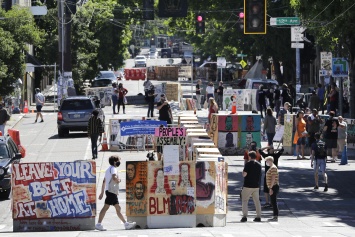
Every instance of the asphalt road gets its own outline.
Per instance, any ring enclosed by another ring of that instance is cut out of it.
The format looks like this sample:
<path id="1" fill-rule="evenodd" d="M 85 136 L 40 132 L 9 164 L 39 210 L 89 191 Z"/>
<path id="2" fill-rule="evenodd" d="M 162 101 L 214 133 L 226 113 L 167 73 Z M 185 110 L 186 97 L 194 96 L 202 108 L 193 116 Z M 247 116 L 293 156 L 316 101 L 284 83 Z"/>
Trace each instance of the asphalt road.
<path id="1" fill-rule="evenodd" d="M 238 192 L 242 184 L 243 157 L 239 156 L 224 157 L 229 166 L 228 183 L 228 206 L 227 223 L 226 227 L 202 228 L 156 229 L 126 231 L 118 219 L 113 208 L 109 209 L 102 225 L 109 230 L 105 232 L 92 231 L 74 232 L 50 232 L 51 236 L 64 236 L 68 237 L 81 236 L 135 236 L 139 237 L 162 236 L 211 236 L 222 237 L 245 236 L 301 237 L 305 236 L 320 237 L 350 237 L 355 236 L 355 186 L 352 181 L 354 177 L 355 160 L 349 160 L 350 165 L 340 166 L 336 163 L 328 163 L 329 190 L 326 194 L 320 181 L 320 190 L 314 191 L 313 173 L 309 160 L 297 160 L 291 156 L 283 156 L 279 162 L 281 191 L 279 199 L 280 214 L 278 223 L 269 223 L 265 220 L 273 215 L 271 209 L 263 210 L 261 223 L 252 223 L 255 214 L 253 203 L 249 203 L 249 217 L 247 223 L 240 223 L 241 215 L 241 203 Z M 57 135 L 56 122 L 56 113 L 50 112 L 44 112 L 44 123 L 34 123 L 34 114 L 29 114 L 24 117 L 13 115 L 12 120 L 20 119 L 9 123 L 21 132 L 21 142 L 27 149 L 27 157 L 21 162 L 71 161 L 91 158 L 90 143 L 85 132 L 71 133 L 67 138 L 59 139 Z M 0 236 L 48 236 L 50 233 L 12 233 L 11 200 L 0 200 Z M 108 165 L 107 159 L 110 155 L 117 154 L 125 161 L 138 160 L 145 160 L 146 152 L 99 152 L 99 157 L 97 161 L 97 180 L 98 188 L 101 188 L 104 172 Z M 122 181 L 119 199 L 125 216 L 125 166 L 124 161 L 119 170 L 119 174 Z M 147 108 L 128 106 L 126 116 L 139 115 L 144 116 Z M 105 107 L 106 119 L 113 117 L 111 107 Z M 203 110 L 197 113 L 203 120 L 207 115 L 207 111 Z M 103 205 L 103 200 L 97 200 L 98 212 Z"/>

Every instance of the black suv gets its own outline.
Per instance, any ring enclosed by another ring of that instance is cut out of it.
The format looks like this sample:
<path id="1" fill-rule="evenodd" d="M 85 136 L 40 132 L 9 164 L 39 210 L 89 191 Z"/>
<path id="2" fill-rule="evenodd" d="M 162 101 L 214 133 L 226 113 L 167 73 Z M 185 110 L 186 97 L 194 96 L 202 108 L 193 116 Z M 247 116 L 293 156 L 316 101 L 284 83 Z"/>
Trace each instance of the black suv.
<path id="1" fill-rule="evenodd" d="M 59 138 L 69 134 L 69 131 L 87 131 L 88 126 L 88 122 L 92 114 L 93 110 L 97 109 L 99 111 L 99 115 L 104 125 L 105 117 L 100 105 L 100 102 L 96 96 L 90 98 L 82 96 L 78 96 L 74 97 L 69 97 L 63 100 L 57 115 L 58 134 Z"/>
<path id="2" fill-rule="evenodd" d="M 18 147 L 10 136 L 0 136 L 0 198 L 4 199 L 8 199 L 11 189 L 11 174 L 12 170 L 11 170 L 13 162 L 14 163 L 19 163 L 22 157 Z"/>

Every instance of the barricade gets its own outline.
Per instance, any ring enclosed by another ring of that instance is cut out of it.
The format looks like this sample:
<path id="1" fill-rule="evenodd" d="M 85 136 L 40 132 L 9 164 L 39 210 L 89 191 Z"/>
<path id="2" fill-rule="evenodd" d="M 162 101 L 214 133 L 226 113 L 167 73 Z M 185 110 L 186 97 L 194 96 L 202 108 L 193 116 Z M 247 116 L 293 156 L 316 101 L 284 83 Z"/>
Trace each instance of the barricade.
<path id="1" fill-rule="evenodd" d="M 21 145 L 20 138 L 20 134 L 18 130 L 12 129 L 8 129 L 8 133 L 10 137 L 14 140 L 15 144 L 17 145 L 23 159 L 26 155 L 26 149 L 22 146 Z"/>

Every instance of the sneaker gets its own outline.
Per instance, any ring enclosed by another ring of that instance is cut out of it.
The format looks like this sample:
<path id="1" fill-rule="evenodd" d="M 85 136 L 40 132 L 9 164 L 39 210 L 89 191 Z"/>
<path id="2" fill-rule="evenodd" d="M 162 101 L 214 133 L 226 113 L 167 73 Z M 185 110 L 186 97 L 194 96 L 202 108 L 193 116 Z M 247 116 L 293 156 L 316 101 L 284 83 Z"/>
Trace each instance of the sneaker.
<path id="1" fill-rule="evenodd" d="M 269 222 L 278 222 L 278 218 L 279 217 L 275 216 L 272 218 L 268 219 Z"/>
<path id="2" fill-rule="evenodd" d="M 245 217 L 244 217 L 239 221 L 242 222 L 247 222 L 247 218 Z"/>
<path id="3" fill-rule="evenodd" d="M 261 218 L 259 217 L 257 217 L 252 221 L 257 222 L 261 222 Z"/>
<path id="4" fill-rule="evenodd" d="M 98 230 L 102 231 L 106 231 L 106 230 L 101 223 L 97 223 L 95 226 L 95 229 Z"/>
<path id="5" fill-rule="evenodd" d="M 124 225 L 126 230 L 134 229 L 136 225 L 136 222 L 126 222 Z"/>
<path id="6" fill-rule="evenodd" d="M 327 192 L 328 190 L 328 186 L 329 185 L 325 184 L 324 192 Z"/>
<path id="7" fill-rule="evenodd" d="M 263 208 L 271 208 L 273 206 L 269 203 L 265 203 L 263 206 Z"/>
<path id="8" fill-rule="evenodd" d="M 319 188 L 317 185 L 314 187 L 315 190 Z"/>

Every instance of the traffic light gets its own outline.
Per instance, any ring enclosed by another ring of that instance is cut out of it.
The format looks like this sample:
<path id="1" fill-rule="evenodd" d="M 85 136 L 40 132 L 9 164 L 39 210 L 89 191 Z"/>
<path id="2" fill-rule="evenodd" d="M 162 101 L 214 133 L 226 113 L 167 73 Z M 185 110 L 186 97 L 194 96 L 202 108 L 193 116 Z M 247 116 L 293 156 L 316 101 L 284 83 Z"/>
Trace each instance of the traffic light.
<path id="1" fill-rule="evenodd" d="M 266 34 L 266 3 L 267 5 L 266 0 L 244 0 L 244 34 Z"/>
<path id="2" fill-rule="evenodd" d="M 244 32 L 244 12 L 240 12 L 239 14 L 239 18 L 237 22 L 237 30 L 241 32 Z"/>
<path id="3" fill-rule="evenodd" d="M 205 14 L 201 13 L 197 14 L 196 14 L 195 18 L 196 24 L 196 34 L 205 34 Z"/>
<path id="4" fill-rule="evenodd" d="M 154 0 L 143 0 L 143 19 L 148 20 L 154 20 Z"/>

